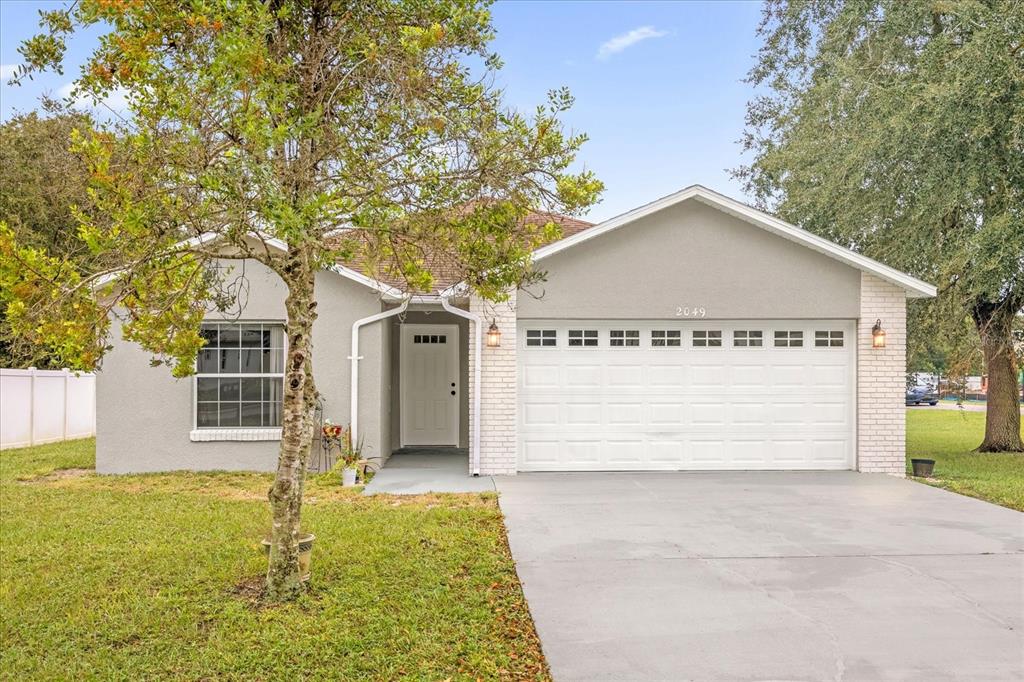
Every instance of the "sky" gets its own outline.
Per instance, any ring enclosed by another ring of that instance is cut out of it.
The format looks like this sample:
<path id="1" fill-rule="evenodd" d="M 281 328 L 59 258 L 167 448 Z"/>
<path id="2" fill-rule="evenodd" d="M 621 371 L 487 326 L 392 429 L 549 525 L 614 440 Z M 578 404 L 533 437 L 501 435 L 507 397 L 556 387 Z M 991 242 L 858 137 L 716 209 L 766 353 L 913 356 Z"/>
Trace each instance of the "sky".
<path id="1" fill-rule="evenodd" d="M 568 127 L 589 137 L 578 158 L 580 167 L 594 171 L 607 187 L 602 199 L 586 217 L 594 222 L 607 219 L 697 182 L 740 200 L 747 198 L 728 172 L 745 162 L 738 141 L 743 133 L 745 108 L 753 89 L 743 81 L 759 45 L 755 33 L 760 16 L 759 2 L 573 2 L 512 0 L 497 3 L 492 10 L 497 37 L 492 46 L 505 63 L 496 83 L 505 90 L 508 105 L 527 111 L 546 101 L 547 90 L 567 85 L 577 101 L 563 119 Z M 18 88 L 7 85 L 11 70 L 19 63 L 18 44 L 37 31 L 38 10 L 61 2 L 0 0 L 0 120 L 37 107 L 41 94 L 65 95 L 100 30 L 76 38 L 70 46 L 65 74 L 44 74 Z M 116 95 L 106 104 L 115 109 L 124 105 Z"/>

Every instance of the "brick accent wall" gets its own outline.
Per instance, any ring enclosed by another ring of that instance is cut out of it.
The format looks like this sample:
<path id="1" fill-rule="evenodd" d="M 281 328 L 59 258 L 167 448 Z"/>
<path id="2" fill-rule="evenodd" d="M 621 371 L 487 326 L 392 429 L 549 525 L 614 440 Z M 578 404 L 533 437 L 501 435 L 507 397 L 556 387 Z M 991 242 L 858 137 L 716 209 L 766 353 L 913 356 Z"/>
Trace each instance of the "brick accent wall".
<path id="1" fill-rule="evenodd" d="M 498 475 L 515 474 L 517 467 L 517 381 L 515 292 L 506 303 L 493 304 L 476 297 L 470 298 L 470 311 L 479 314 L 484 318 L 483 327 L 485 333 L 493 319 L 501 331 L 500 348 L 482 348 L 480 474 L 485 475 Z M 475 334 L 471 332 L 469 349 L 470 365 L 469 389 L 470 393 L 470 420 L 472 424 L 474 406 L 473 393 L 475 368 L 472 361 L 475 345 Z"/>
<path id="2" fill-rule="evenodd" d="M 901 477 L 905 476 L 905 441 L 906 301 L 905 292 L 898 287 L 867 273 L 861 273 L 861 315 L 858 322 L 857 343 L 857 438 L 858 444 L 857 467 L 860 472 L 885 473 Z M 886 333 L 886 346 L 882 349 L 872 349 L 872 328 L 879 318 Z"/>

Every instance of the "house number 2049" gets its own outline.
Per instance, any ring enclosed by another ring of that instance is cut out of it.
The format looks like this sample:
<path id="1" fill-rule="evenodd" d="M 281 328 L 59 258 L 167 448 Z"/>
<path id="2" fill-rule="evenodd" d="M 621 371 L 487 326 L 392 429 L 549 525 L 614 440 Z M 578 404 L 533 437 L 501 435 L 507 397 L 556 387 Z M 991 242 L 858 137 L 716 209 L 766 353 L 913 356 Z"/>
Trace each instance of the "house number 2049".
<path id="1" fill-rule="evenodd" d="M 706 307 L 702 306 L 686 307 L 688 306 L 676 306 L 675 316 L 678 317 L 705 318 L 707 312 Z"/>

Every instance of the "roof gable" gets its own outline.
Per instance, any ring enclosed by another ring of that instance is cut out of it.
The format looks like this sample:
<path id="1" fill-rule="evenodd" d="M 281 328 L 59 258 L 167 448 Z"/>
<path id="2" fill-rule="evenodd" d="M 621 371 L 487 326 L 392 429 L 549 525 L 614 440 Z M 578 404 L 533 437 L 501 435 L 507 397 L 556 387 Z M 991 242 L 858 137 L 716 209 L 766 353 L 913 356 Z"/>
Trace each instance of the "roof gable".
<path id="1" fill-rule="evenodd" d="M 689 200 L 696 200 L 765 230 L 830 257 L 862 271 L 867 272 L 904 289 L 909 297 L 932 297 L 936 295 L 936 287 L 865 256 L 843 247 L 775 217 L 699 185 L 694 185 L 598 224 L 552 244 L 542 247 L 534 252 L 534 260 L 538 261 L 613 230 L 629 225 L 643 217 Z"/>

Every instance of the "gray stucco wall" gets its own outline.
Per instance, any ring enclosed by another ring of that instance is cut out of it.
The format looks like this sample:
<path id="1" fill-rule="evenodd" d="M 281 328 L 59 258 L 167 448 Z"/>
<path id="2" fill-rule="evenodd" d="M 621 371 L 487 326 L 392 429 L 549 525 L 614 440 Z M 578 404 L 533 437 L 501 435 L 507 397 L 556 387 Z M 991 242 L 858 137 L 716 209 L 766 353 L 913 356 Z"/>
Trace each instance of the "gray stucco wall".
<path id="1" fill-rule="evenodd" d="M 115 321 L 111 342 L 113 346 L 97 375 L 97 470 L 102 473 L 124 473 L 181 469 L 202 470 L 230 469 L 270 471 L 277 466 L 278 441 L 240 442 L 236 441 L 192 442 L 189 438 L 193 416 L 193 379 L 174 380 L 166 367 L 149 367 L 149 353 L 121 338 L 120 327 Z M 355 320 L 381 311 L 381 303 L 376 293 L 361 285 L 326 271 L 316 276 L 318 315 L 313 334 L 315 379 L 324 401 L 324 415 L 336 423 L 349 423 L 349 396 L 351 325 Z M 373 459 L 391 451 L 387 427 L 390 418 L 383 406 L 389 404 L 390 368 L 384 361 L 385 333 L 380 323 L 364 327 L 360 335 L 360 421 L 365 455 Z M 245 276 L 239 302 L 242 312 L 224 316 L 229 319 L 283 321 L 286 290 L 277 275 L 256 261 L 223 261 L 224 267 L 232 268 L 232 276 Z"/>
<path id="2" fill-rule="evenodd" d="M 460 425 L 459 446 L 465 448 L 469 443 L 469 383 L 469 335 L 471 331 L 469 320 L 453 315 L 442 309 L 427 311 L 421 310 L 407 311 L 403 320 L 391 317 L 389 321 L 391 367 L 390 412 L 390 439 L 393 449 L 398 449 L 401 444 L 400 428 L 401 424 L 400 393 L 401 378 L 400 355 L 400 326 L 403 322 L 407 324 L 456 324 L 459 328 L 460 394 Z"/>
<path id="3" fill-rule="evenodd" d="M 523 292 L 518 297 L 518 318 L 577 318 L 581 319 L 674 318 L 677 306 L 706 306 L 708 318 L 858 318 L 860 311 L 860 271 L 694 200 L 675 205 L 542 260 L 537 265 L 547 272 L 547 280 L 529 289 L 539 300 Z"/>

